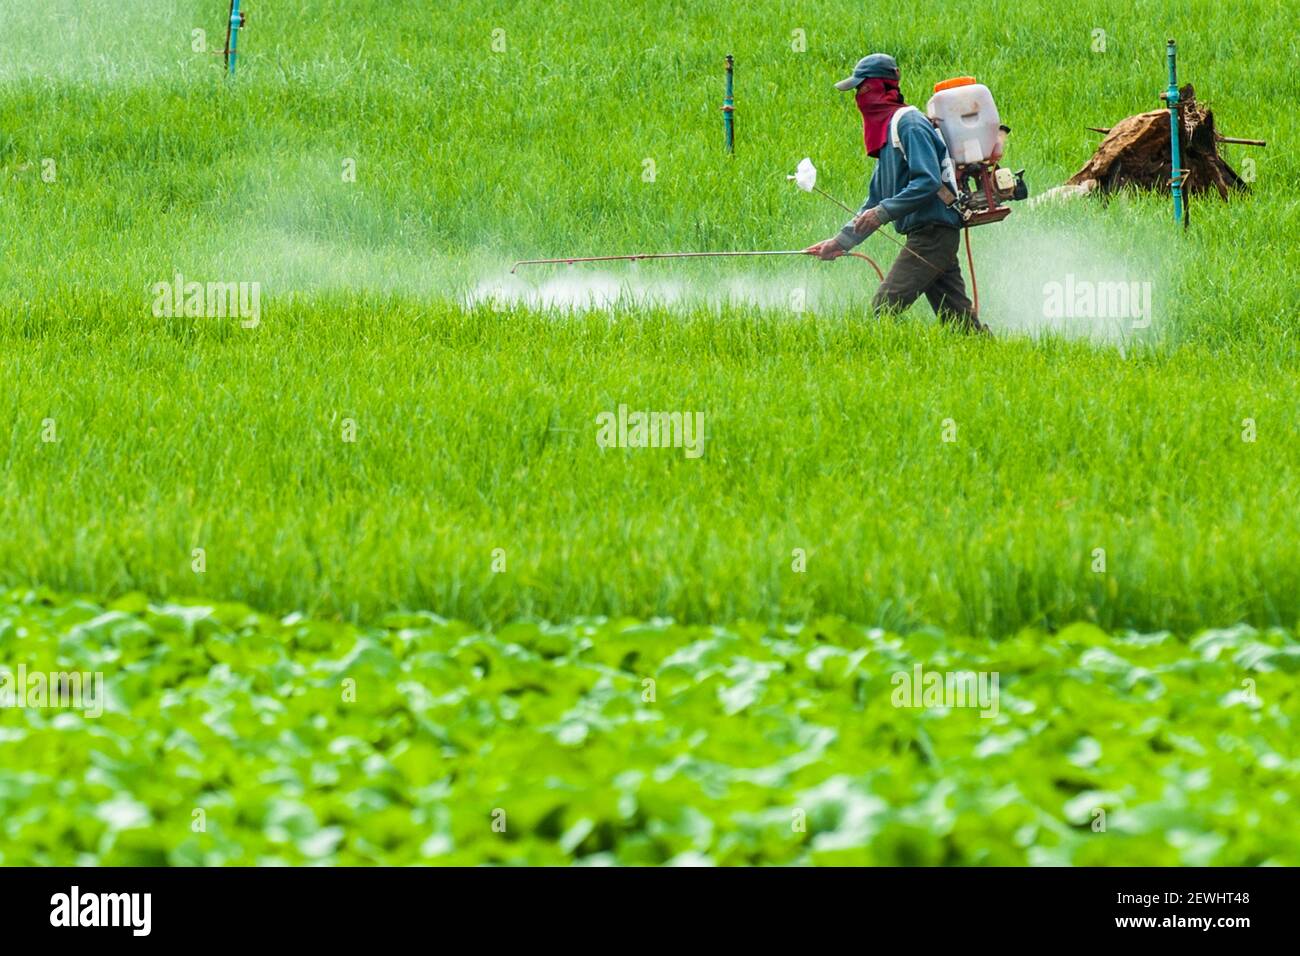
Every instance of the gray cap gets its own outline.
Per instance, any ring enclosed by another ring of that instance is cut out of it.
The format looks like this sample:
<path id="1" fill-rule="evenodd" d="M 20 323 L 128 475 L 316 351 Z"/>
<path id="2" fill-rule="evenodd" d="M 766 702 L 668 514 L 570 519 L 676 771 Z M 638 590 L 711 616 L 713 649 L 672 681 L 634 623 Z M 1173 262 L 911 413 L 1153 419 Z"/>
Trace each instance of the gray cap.
<path id="1" fill-rule="evenodd" d="M 834 84 L 837 89 L 844 91 L 855 89 L 865 80 L 869 78 L 881 78 L 898 79 L 900 75 L 898 65 L 892 56 L 882 53 L 873 53 L 861 59 L 857 64 L 851 76 Z"/>

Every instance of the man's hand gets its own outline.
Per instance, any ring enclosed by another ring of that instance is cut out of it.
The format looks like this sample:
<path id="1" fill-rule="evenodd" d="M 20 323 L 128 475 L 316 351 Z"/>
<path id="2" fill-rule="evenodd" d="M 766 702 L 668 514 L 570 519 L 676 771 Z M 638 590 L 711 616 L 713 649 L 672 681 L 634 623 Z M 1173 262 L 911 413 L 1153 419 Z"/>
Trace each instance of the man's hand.
<path id="1" fill-rule="evenodd" d="M 879 207 L 872 207 L 857 216 L 854 221 L 854 229 L 857 235 L 865 237 L 879 229 L 883 223 L 880 218 Z"/>
<path id="2" fill-rule="evenodd" d="M 827 261 L 833 260 L 845 254 L 845 250 L 839 243 L 835 237 L 831 238 L 806 248 L 804 252 L 815 256 L 822 260 Z"/>

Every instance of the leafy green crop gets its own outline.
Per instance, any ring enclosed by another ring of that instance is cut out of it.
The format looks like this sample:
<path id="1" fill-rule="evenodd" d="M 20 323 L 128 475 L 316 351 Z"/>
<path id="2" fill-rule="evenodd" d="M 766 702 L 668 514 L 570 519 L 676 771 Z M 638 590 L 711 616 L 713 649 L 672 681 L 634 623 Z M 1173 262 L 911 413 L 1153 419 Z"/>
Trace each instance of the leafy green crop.
<path id="1" fill-rule="evenodd" d="M 244 606 L 153 604 L 134 594 L 108 607 L 27 591 L 0 598 L 0 666 L 104 672 L 109 702 L 101 718 L 55 709 L 0 709 L 0 863 L 208 864 L 339 863 L 1096 864 L 1300 864 L 1300 839 L 1294 826 L 1300 783 L 1295 727 L 1300 647 L 1287 633 L 1239 627 L 1181 639 L 1170 634 L 1106 634 L 1087 624 L 993 641 L 922 630 L 903 636 L 828 619 L 783 629 L 702 627 L 624 620 L 512 624 L 492 634 L 427 614 L 393 614 L 372 627 L 260 615 Z M 896 708 L 893 676 L 919 665 L 932 672 L 993 671 L 1001 680 L 996 717 L 971 708 Z"/>

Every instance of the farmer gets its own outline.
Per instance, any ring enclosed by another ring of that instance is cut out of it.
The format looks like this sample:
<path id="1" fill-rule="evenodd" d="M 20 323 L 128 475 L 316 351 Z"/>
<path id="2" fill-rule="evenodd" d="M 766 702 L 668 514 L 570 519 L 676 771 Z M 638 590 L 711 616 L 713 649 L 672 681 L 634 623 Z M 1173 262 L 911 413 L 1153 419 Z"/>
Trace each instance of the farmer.
<path id="1" fill-rule="evenodd" d="M 938 195 L 952 177 L 947 147 L 924 113 L 906 105 L 899 89 L 900 72 L 894 57 L 878 52 L 859 60 L 851 76 L 835 84 L 840 91 L 856 90 L 856 101 L 863 118 L 866 152 L 878 161 L 870 181 L 868 198 L 855 218 L 836 235 L 804 250 L 826 261 L 840 257 L 882 226 L 892 222 L 897 232 L 906 238 L 905 246 L 873 298 L 873 309 L 878 316 L 884 310 L 902 312 L 923 293 L 940 321 L 974 333 L 989 331 L 978 321 L 966 292 L 957 257 L 960 240 L 961 217 Z"/>

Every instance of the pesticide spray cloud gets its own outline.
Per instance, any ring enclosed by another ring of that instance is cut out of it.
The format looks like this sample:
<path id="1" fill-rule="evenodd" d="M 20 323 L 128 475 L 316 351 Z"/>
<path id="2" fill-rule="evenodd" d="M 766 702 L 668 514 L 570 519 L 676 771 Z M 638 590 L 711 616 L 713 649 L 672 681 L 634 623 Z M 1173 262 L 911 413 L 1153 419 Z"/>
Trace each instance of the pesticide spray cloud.
<path id="1" fill-rule="evenodd" d="M 1099 206 L 1087 202 L 1059 209 L 1022 207 L 1007 222 L 971 231 L 979 287 L 981 315 L 997 335 L 1079 339 L 1118 346 L 1160 339 L 1171 325 L 1169 289 L 1177 287 L 1177 265 L 1165 231 L 1154 222 L 1144 204 Z M 635 263 L 622 270 L 589 271 L 589 266 L 563 266 L 534 275 L 506 275 L 481 281 L 462 298 L 465 306 L 489 305 L 497 310 L 518 307 L 568 312 L 643 306 L 692 307 L 750 306 L 768 310 L 870 319 L 870 303 L 878 282 L 873 272 L 848 259 L 829 264 L 811 262 L 734 266 L 673 265 L 674 280 L 662 277 L 663 263 Z M 911 308 L 909 319 L 930 321 L 924 298 Z M 971 276 L 963 260 L 969 293 Z"/>
<path id="2" fill-rule="evenodd" d="M 206 12 L 186 0 L 41 0 L 30 2 L 0 2 L 4 28 L 0 33 L 0 83 L 35 78 L 138 85 L 212 58 L 195 56 L 194 46 L 205 45 L 205 32 L 211 32 L 218 49 L 225 37 L 219 36 L 224 9 L 215 4 Z"/>
<path id="3" fill-rule="evenodd" d="M 1167 286 L 1177 268 L 1168 252 L 1168 230 L 1159 229 L 1145 210 L 1113 206 L 1105 210 L 1090 204 L 1072 204 L 1068 209 L 1024 208 L 995 228 L 974 230 L 971 235 L 978 274 L 982 314 L 996 333 L 1051 336 L 1120 345 L 1157 339 L 1169 330 L 1171 303 Z"/>
<path id="4" fill-rule="evenodd" d="M 260 280 L 269 300 L 286 293 L 373 292 L 505 312 L 519 307 L 562 314 L 649 308 L 690 309 L 746 308 L 787 315 L 811 314 L 835 321 L 871 321 L 871 302 L 879 281 L 868 264 L 846 257 L 828 264 L 801 255 L 773 260 L 726 259 L 541 266 L 510 275 L 500 249 L 450 250 L 441 254 L 418 242 L 398 244 L 392 238 L 404 228 L 401 216 L 353 202 L 346 187 L 328 185 L 329 157 L 276 165 L 273 189 L 247 189 L 257 199 L 236 229 L 219 235 L 210 247 L 191 246 L 204 262 L 174 264 L 188 274 Z M 1170 238 L 1143 201 L 1113 201 L 1107 206 L 1083 200 L 1060 205 L 1020 206 L 1006 222 L 971 231 L 983 318 L 997 335 L 1047 335 L 1121 345 L 1157 339 L 1168 325 L 1170 304 L 1164 290 L 1178 288 Z M 933 321 L 923 298 L 911 310 L 908 320 Z M 886 265 L 895 248 L 882 242 L 869 248 Z M 250 160 L 250 184 L 265 180 L 264 170 Z"/>
<path id="5" fill-rule="evenodd" d="M 677 267 L 691 272 L 690 276 L 677 279 L 644 276 L 641 264 L 628 265 L 620 275 L 615 270 L 594 272 L 587 266 L 560 267 L 560 275 L 551 270 L 538 279 L 506 274 L 480 281 L 461 300 L 466 307 L 488 306 L 498 311 L 519 307 L 562 312 L 606 311 L 623 308 L 697 308 L 750 307 L 765 310 L 795 312 L 816 311 L 826 292 L 825 283 L 808 271 L 782 270 L 759 279 L 732 271 L 730 277 L 699 266 Z"/>

